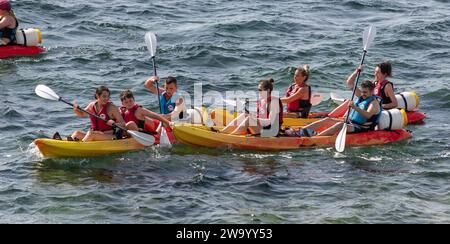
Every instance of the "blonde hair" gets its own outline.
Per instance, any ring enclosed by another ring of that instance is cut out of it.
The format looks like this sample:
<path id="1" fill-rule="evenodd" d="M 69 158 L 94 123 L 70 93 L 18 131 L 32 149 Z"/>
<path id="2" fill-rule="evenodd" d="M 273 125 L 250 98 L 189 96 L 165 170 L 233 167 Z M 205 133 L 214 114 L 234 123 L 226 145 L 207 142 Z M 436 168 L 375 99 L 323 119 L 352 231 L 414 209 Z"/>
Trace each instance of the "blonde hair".
<path id="1" fill-rule="evenodd" d="M 309 64 L 306 64 L 302 67 L 298 67 L 297 70 L 299 72 L 303 75 L 302 76 L 306 77 L 306 78 L 304 82 L 305 82 L 309 79 L 310 73 L 310 66 Z"/>

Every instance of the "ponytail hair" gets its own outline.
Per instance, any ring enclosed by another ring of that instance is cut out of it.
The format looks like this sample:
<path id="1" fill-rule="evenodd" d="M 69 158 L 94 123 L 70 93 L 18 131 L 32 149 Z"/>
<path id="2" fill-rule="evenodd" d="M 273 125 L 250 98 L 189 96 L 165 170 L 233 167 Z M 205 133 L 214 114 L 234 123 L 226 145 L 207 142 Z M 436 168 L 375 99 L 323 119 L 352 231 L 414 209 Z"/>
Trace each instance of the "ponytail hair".
<path id="1" fill-rule="evenodd" d="M 261 80 L 259 83 L 259 85 L 265 90 L 269 90 L 267 91 L 271 92 L 273 91 L 273 87 L 275 82 L 273 78 L 271 78 L 267 80 Z"/>

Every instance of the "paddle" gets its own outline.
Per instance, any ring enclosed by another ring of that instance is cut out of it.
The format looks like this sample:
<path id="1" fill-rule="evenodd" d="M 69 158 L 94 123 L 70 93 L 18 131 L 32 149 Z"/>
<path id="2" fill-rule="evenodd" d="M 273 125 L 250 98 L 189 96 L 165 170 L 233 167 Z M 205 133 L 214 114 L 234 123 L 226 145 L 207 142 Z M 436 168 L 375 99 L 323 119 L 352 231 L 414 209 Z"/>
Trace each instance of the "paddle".
<path id="1" fill-rule="evenodd" d="M 370 26 L 365 29 L 363 36 L 363 53 L 360 65 L 363 65 L 367 50 L 371 43 L 373 41 L 376 34 L 376 27 L 372 26 Z M 348 109 L 347 115 L 344 122 L 343 127 L 336 138 L 335 147 L 338 152 L 342 152 L 346 149 L 345 148 L 347 129 L 348 120 L 350 112 L 350 106 Z M 351 101 L 353 101 L 357 87 L 361 71 L 359 70 L 357 74 L 357 76 L 356 81 L 354 85 L 352 94 Z"/>
<path id="2" fill-rule="evenodd" d="M 153 66 L 153 70 L 154 76 L 157 76 L 156 65 L 155 57 L 156 53 L 157 41 L 156 36 L 155 34 L 151 32 L 147 32 L 145 35 L 145 40 L 147 47 L 148 50 L 151 56 Z M 160 145 L 164 145 L 171 146 L 171 144 L 166 132 L 164 128 L 162 126 L 162 131 L 160 140 Z M 160 96 L 159 83 L 156 79 L 156 85 L 157 93 L 159 108 L 160 113 L 162 114 L 162 110 Z"/>
<path id="3" fill-rule="evenodd" d="M 151 32 L 147 32 L 145 35 L 145 40 L 147 47 L 148 50 L 151 56 L 152 61 L 153 65 L 153 70 L 154 76 L 157 76 L 156 67 L 156 63 L 155 58 L 156 52 L 157 40 L 155 34 Z M 159 83 L 156 79 L 156 86 L 158 98 L 159 108 L 161 115 L 162 113 L 162 111 L 160 97 Z"/>
<path id="4" fill-rule="evenodd" d="M 57 95 L 52 89 L 44 85 L 38 85 L 35 89 L 35 93 L 39 96 L 45 99 L 56 101 L 60 101 L 69 105 L 73 107 L 74 105 L 71 103 L 66 101 L 62 98 Z M 129 134 L 137 141 L 141 144 L 145 146 L 149 146 L 153 145 L 155 140 L 153 136 L 140 132 L 129 130 L 125 128 L 115 124 L 113 126 L 125 131 Z M 78 109 L 82 111 L 103 121 L 107 122 L 108 121 L 104 119 L 83 109 L 78 106 Z"/>

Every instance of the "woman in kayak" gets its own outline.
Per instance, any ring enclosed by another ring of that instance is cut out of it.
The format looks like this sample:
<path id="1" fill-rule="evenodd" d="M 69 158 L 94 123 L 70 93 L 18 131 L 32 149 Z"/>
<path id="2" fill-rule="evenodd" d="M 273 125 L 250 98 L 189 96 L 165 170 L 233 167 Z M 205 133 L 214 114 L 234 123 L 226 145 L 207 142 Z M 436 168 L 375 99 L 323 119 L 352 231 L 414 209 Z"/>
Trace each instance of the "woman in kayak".
<path id="1" fill-rule="evenodd" d="M 361 83 L 360 94 L 356 102 L 350 101 L 348 105 L 351 109 L 347 131 L 347 133 L 352 133 L 365 132 L 374 130 L 379 121 L 382 111 L 381 98 L 375 95 L 374 94 L 374 86 L 373 82 L 366 80 Z M 326 118 L 310 124 L 306 126 L 296 134 L 307 137 L 316 135 L 321 136 L 330 136 L 335 134 L 341 130 L 344 122 L 342 120 L 331 118 Z M 316 131 L 324 129 L 327 128 L 318 134 Z"/>
<path id="2" fill-rule="evenodd" d="M 163 116 L 169 120 L 177 119 L 175 118 L 183 119 L 184 115 L 185 106 L 183 98 L 177 93 L 178 86 L 177 85 L 177 79 L 171 76 L 168 76 L 165 81 L 164 88 L 159 88 L 160 99 L 161 107 L 161 113 L 165 115 Z M 152 76 L 145 82 L 145 86 L 153 93 L 158 94 L 158 90 L 154 84 L 155 82 L 159 82 L 160 78 L 157 76 Z"/>
<path id="3" fill-rule="evenodd" d="M 393 83 L 387 80 L 387 78 L 392 76 L 392 66 L 390 62 L 385 61 L 385 62 L 380 63 L 376 66 L 374 76 L 375 74 L 375 81 L 373 82 L 375 87 L 374 94 L 382 98 L 382 105 L 384 109 L 388 109 L 397 108 L 398 104 L 394 92 L 394 87 Z M 358 67 L 347 79 L 347 84 L 350 89 L 354 89 L 353 88 L 357 74 L 363 70 L 364 65 Z M 355 95 L 359 97 L 361 95 L 361 91 L 357 88 Z"/>
<path id="4" fill-rule="evenodd" d="M 75 139 L 73 140 L 92 141 L 97 141 L 117 139 L 122 139 L 122 131 L 116 130 L 115 131 L 114 124 L 125 126 L 125 123 L 123 118 L 118 107 L 113 104 L 110 100 L 110 93 L 109 89 L 105 86 L 101 86 L 96 89 L 95 96 L 96 100 L 90 103 L 85 109 L 86 110 L 108 121 L 109 122 L 105 122 L 94 117 L 90 115 L 91 123 L 91 129 L 86 133 L 81 131 L 77 131 L 73 133 L 71 137 L 68 138 L 68 140 Z M 74 107 L 75 113 L 80 117 L 84 117 L 88 115 L 88 114 L 78 109 L 78 105 L 75 102 Z"/>
<path id="5" fill-rule="evenodd" d="M 282 103 L 287 104 L 287 112 L 285 115 L 286 117 L 295 118 L 308 118 L 309 113 L 312 105 L 311 102 L 311 87 L 306 83 L 310 75 L 310 65 L 305 65 L 302 67 L 298 67 L 295 73 L 294 78 L 294 83 L 290 85 L 286 93 L 285 97 L 281 98 Z"/>
<path id="6" fill-rule="evenodd" d="M 14 13 L 8 0 L 0 0 L 0 46 L 3 45 L 7 45 L 15 42 L 16 36 L 16 32 L 19 24 L 17 19 Z"/>
<path id="7" fill-rule="evenodd" d="M 260 101 L 257 102 L 257 112 L 256 116 L 244 112 L 228 124 L 225 128 L 220 131 L 222 133 L 236 135 L 255 134 L 253 135 L 260 134 L 264 128 L 264 130 L 275 130 L 275 136 L 279 133 L 283 120 L 283 107 L 280 98 L 272 96 L 273 86 L 274 80 L 272 79 L 260 81 L 258 88 Z M 276 124 L 276 128 L 271 126 Z"/>
<path id="8" fill-rule="evenodd" d="M 147 109 L 136 103 L 133 94 L 130 90 L 124 90 L 120 95 L 120 99 L 123 106 L 120 108 L 121 114 L 125 121 L 127 128 L 131 130 L 140 131 L 151 133 L 160 133 L 157 130 L 162 121 L 165 127 L 170 127 L 171 122 L 162 116 Z"/>

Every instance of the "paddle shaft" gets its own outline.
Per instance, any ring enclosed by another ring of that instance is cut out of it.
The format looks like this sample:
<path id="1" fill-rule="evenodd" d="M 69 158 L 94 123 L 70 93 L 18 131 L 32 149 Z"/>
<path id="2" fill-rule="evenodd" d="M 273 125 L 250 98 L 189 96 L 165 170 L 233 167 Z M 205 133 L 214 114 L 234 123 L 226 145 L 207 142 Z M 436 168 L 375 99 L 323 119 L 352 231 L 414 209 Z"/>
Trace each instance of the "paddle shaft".
<path id="1" fill-rule="evenodd" d="M 83 109 L 79 106 L 76 108 L 83 112 L 89 114 L 89 115 L 94 117 L 105 122 L 108 122 L 108 120 L 104 119 L 97 115 L 87 111 Z M 60 101 L 69 105 L 72 107 L 74 107 L 74 104 L 71 103 L 66 101 L 62 98 L 60 96 L 59 101 Z M 116 127 L 124 131 L 128 131 L 129 130 L 125 128 L 116 124 L 114 124 L 113 127 Z"/>
<path id="2" fill-rule="evenodd" d="M 161 100 L 160 96 L 159 83 L 160 82 L 156 81 L 157 94 L 158 98 L 159 109 L 161 114 L 162 114 Z M 153 55 L 152 59 L 153 65 L 154 76 L 157 76 L 156 65 L 155 57 Z"/>
<path id="3" fill-rule="evenodd" d="M 358 83 L 360 76 L 361 71 L 358 66 L 358 71 L 355 83 L 353 87 L 353 89 L 352 96 L 350 101 L 353 101 L 356 91 Z M 365 49 L 363 52 L 362 58 L 360 64 L 361 67 L 364 63 L 365 57 L 367 52 Z M 347 113 L 345 121 L 345 124 L 347 124 L 350 113 L 351 108 L 349 106 Z"/>

